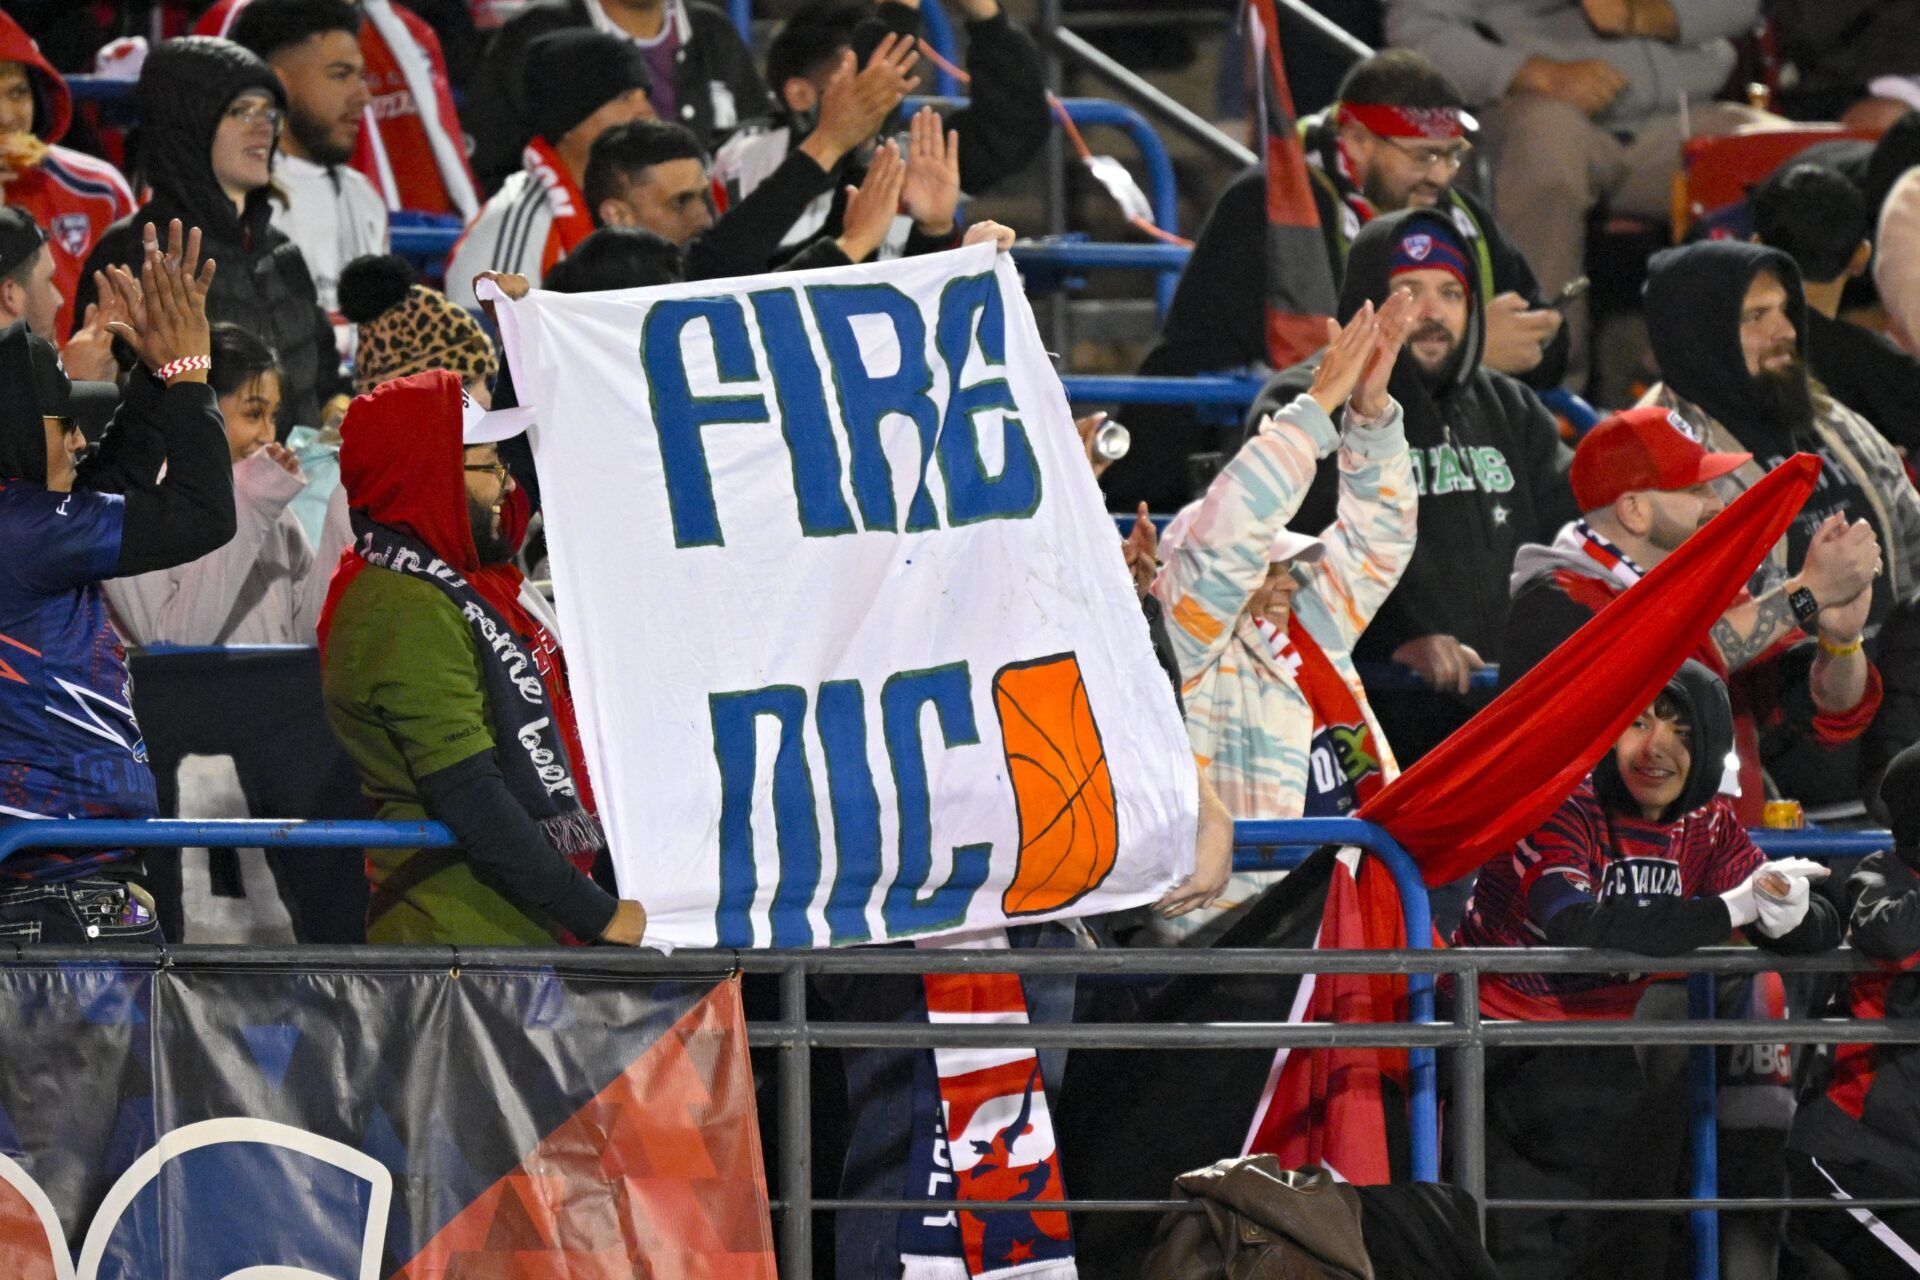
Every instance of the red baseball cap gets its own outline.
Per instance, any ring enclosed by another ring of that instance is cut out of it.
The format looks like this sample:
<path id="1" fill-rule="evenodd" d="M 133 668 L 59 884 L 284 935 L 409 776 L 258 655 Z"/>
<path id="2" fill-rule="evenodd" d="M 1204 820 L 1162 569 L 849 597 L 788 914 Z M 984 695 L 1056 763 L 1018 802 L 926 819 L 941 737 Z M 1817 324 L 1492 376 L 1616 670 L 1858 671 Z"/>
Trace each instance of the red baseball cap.
<path id="1" fill-rule="evenodd" d="M 1608 506 L 1625 494 L 1643 490 L 1678 491 L 1727 475 L 1752 458 L 1750 453 L 1710 453 L 1690 435 L 1684 419 L 1674 412 L 1656 405 L 1620 411 L 1601 421 L 1580 440 L 1575 452 L 1569 480 L 1582 513 Z"/>

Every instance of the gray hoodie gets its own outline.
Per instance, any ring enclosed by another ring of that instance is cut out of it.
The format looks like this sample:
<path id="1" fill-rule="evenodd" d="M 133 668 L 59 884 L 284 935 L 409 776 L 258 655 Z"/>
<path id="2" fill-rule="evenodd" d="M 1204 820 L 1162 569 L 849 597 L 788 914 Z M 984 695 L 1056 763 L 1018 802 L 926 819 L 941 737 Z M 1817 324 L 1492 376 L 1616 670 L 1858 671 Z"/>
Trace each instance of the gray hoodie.
<path id="1" fill-rule="evenodd" d="M 1735 53 L 1728 41 L 1748 33 L 1760 19 L 1759 0 L 1671 0 L 1679 21 L 1679 39 L 1671 44 L 1652 39 L 1602 37 L 1590 27 L 1578 0 L 1387 0 L 1385 24 L 1389 43 L 1423 52 L 1476 106 L 1504 98 L 1515 73 L 1533 55 L 1564 62 L 1598 58 L 1610 63 L 1628 78 L 1629 84 L 1597 120 L 1604 128 L 1631 130 L 1651 116 L 1677 111 L 1681 95 L 1694 103 L 1712 99 L 1734 67 Z"/>

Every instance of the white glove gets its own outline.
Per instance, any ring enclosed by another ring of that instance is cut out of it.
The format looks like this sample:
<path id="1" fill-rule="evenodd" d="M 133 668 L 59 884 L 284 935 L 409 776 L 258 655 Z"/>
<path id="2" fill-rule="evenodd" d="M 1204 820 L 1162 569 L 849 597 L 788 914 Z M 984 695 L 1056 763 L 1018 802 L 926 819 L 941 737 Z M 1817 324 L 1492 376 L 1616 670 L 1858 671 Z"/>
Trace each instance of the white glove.
<path id="1" fill-rule="evenodd" d="M 1765 872 L 1764 866 L 1737 886 L 1719 895 L 1728 907 L 1733 927 L 1738 928 L 1755 923 L 1759 916 L 1759 910 L 1753 878 Z"/>
<path id="2" fill-rule="evenodd" d="M 1810 902 L 1810 879 L 1799 875 L 1788 875 L 1784 878 L 1789 890 L 1785 897 L 1778 897 L 1771 893 L 1764 882 L 1751 882 L 1758 915 L 1758 924 L 1762 932 L 1772 938 L 1780 938 L 1798 927 L 1808 913 Z M 1779 871 L 1777 864 L 1771 869 Z"/>
<path id="3" fill-rule="evenodd" d="M 1816 881 L 1825 879 L 1832 873 L 1827 865 L 1810 859 L 1800 858 L 1784 858 L 1770 862 L 1766 868 L 1797 879 Z"/>

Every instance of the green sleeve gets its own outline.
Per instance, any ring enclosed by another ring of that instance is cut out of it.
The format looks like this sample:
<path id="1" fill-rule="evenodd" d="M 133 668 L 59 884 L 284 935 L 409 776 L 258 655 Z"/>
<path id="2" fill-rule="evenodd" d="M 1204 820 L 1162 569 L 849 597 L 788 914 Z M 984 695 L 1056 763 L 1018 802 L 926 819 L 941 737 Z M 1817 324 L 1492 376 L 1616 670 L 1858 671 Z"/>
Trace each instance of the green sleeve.
<path id="1" fill-rule="evenodd" d="M 470 627 L 451 598 L 430 583 L 393 574 L 377 634 L 368 640 L 365 657 L 372 675 L 367 694 L 369 706 L 401 749 L 411 775 L 417 779 L 494 748 L 478 648 Z"/>

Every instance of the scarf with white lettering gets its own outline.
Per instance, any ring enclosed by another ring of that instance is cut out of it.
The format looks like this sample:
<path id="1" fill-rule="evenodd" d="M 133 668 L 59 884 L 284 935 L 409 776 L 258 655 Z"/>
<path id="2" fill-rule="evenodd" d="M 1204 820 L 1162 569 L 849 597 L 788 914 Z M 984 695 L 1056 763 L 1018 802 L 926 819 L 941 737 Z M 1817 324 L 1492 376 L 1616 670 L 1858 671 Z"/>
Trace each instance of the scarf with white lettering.
<path id="1" fill-rule="evenodd" d="M 540 185 L 553 219 L 553 226 L 562 256 L 570 253 L 595 230 L 594 225 L 583 194 L 567 172 L 556 151 L 543 139 L 535 137 L 523 149 L 523 165 Z"/>
<path id="2" fill-rule="evenodd" d="M 536 658 L 523 637 L 481 592 L 424 544 L 370 519 L 363 511 L 350 513 L 356 539 L 352 551 L 368 564 L 420 578 L 445 591 L 469 623 L 477 645 L 500 766 L 509 792 L 540 825 L 550 844 L 561 854 L 572 857 L 592 852 L 606 843 L 598 819 L 583 807 L 563 735 Z"/>

